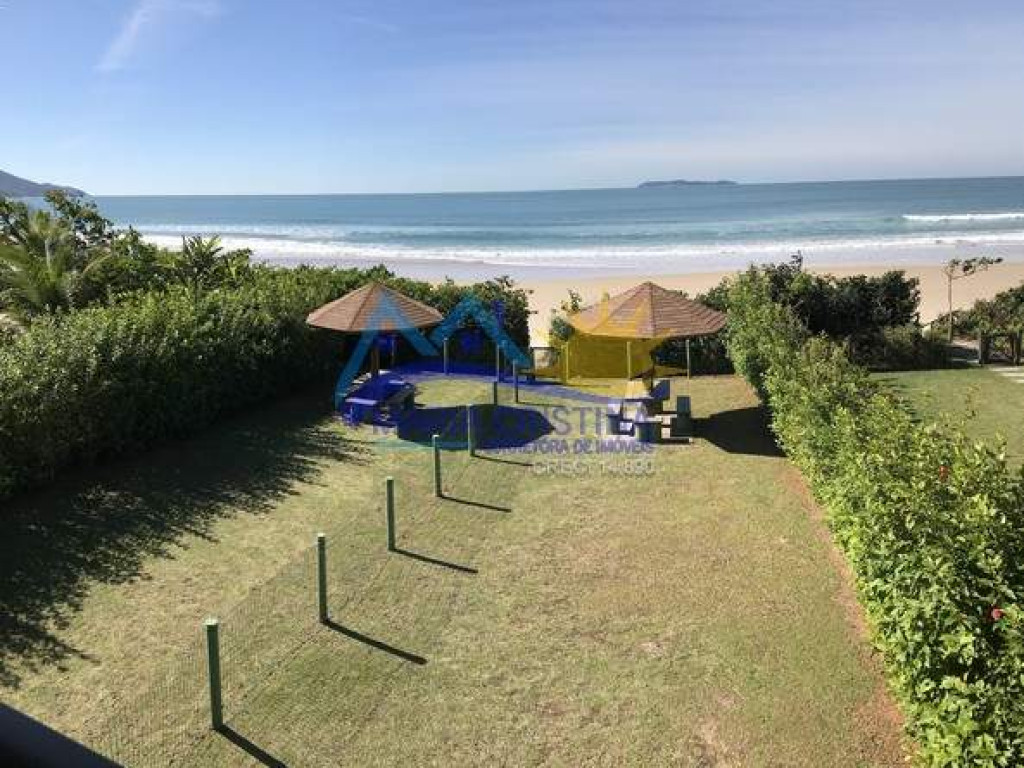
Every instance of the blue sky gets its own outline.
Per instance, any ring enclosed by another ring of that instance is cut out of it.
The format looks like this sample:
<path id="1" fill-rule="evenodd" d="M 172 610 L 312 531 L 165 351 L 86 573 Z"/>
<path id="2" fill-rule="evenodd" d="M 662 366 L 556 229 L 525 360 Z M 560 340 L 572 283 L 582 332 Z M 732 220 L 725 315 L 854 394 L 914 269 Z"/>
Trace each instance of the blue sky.
<path id="1" fill-rule="evenodd" d="M 0 168 L 29 178 L 75 184 L 97 194 L 445 191 L 628 186 L 647 178 L 733 178 L 750 181 L 1024 174 L 1024 3 L 1020 0 L 773 0 L 662 0 L 427 0 L 423 2 L 276 0 L 0 0 L 0 45 L 7 67 L 0 89 Z"/>

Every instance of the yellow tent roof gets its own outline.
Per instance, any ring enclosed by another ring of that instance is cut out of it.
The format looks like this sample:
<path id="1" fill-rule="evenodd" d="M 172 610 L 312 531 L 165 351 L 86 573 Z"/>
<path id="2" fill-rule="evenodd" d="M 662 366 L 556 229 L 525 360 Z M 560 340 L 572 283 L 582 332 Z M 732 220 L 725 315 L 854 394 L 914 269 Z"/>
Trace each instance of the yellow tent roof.
<path id="1" fill-rule="evenodd" d="M 580 332 L 599 336 L 640 339 L 662 339 L 711 335 L 722 329 L 727 321 L 725 314 L 684 297 L 680 293 L 666 289 L 651 282 L 645 282 L 631 289 L 583 310 L 568 318 L 569 323 Z"/>

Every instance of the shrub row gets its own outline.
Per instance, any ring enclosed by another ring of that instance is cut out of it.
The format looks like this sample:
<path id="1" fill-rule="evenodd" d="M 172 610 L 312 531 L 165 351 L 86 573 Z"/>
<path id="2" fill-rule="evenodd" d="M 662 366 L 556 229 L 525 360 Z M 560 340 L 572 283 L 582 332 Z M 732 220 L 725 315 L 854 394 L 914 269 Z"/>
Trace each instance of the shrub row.
<path id="1" fill-rule="evenodd" d="M 506 321 L 520 343 L 526 335 L 526 296 L 508 282 L 496 281 L 468 287 L 398 281 L 382 270 L 295 269 L 258 271 L 242 288 L 198 292 L 184 288 L 142 294 L 119 303 L 39 318 L 26 332 L 0 344 L 0 498 L 52 478 L 62 467 L 195 432 L 223 415 L 337 373 L 343 340 L 338 334 L 310 329 L 304 320 L 310 310 L 372 279 L 383 279 L 446 311 L 468 291 L 487 299 L 504 298 Z"/>
<path id="2" fill-rule="evenodd" d="M 736 368 L 750 380 L 769 405 L 776 435 L 827 511 L 834 534 L 853 567 L 860 595 L 921 763 L 938 766 L 1007 766 L 1024 764 L 1024 645 L 1021 596 L 1024 590 L 1024 483 L 1020 472 L 1011 470 L 999 449 L 976 444 L 954 428 L 920 425 L 891 393 L 875 385 L 836 342 L 810 335 L 791 308 L 775 303 L 762 273 L 751 269 L 731 286 L 729 348 Z"/>

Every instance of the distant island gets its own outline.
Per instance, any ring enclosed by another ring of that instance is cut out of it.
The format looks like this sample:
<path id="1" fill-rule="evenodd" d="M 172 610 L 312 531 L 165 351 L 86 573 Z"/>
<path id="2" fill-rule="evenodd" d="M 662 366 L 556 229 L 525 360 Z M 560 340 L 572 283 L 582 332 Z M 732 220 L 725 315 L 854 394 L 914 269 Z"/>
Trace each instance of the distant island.
<path id="1" fill-rule="evenodd" d="M 739 182 L 728 180 L 716 180 L 710 181 L 677 179 L 675 180 L 659 180 L 645 181 L 638 185 L 638 188 L 676 187 L 685 186 L 708 186 L 737 185 Z"/>
<path id="2" fill-rule="evenodd" d="M 19 197 L 41 197 L 51 190 L 62 190 L 73 196 L 83 196 L 88 194 L 81 190 L 71 187 L 46 183 L 37 183 L 5 172 L 0 169 L 0 196 Z"/>

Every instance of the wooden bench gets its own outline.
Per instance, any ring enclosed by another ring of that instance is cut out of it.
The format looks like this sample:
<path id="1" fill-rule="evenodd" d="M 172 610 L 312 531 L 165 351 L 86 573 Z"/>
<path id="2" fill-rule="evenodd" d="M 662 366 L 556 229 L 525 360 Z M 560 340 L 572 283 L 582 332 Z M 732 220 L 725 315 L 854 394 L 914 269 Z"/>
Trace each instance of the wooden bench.
<path id="1" fill-rule="evenodd" d="M 662 424 L 661 419 L 656 416 L 641 416 L 634 421 L 634 433 L 637 440 L 642 443 L 654 443 L 660 441 Z"/>
<path id="2" fill-rule="evenodd" d="M 415 387 L 411 384 L 402 382 L 401 386 L 397 388 L 381 402 L 380 407 L 381 415 L 390 420 L 396 419 L 415 406 Z"/>
<path id="3" fill-rule="evenodd" d="M 345 419 L 353 423 L 363 423 L 382 420 L 393 421 L 401 416 L 415 405 L 415 386 L 401 379 L 393 379 L 365 384 L 346 397 L 342 402 L 340 410 Z"/>
<path id="4" fill-rule="evenodd" d="M 372 419 L 377 411 L 379 405 L 379 401 L 373 399 L 351 396 L 343 400 L 341 409 L 343 417 L 348 421 L 355 423 L 363 423 Z"/>

